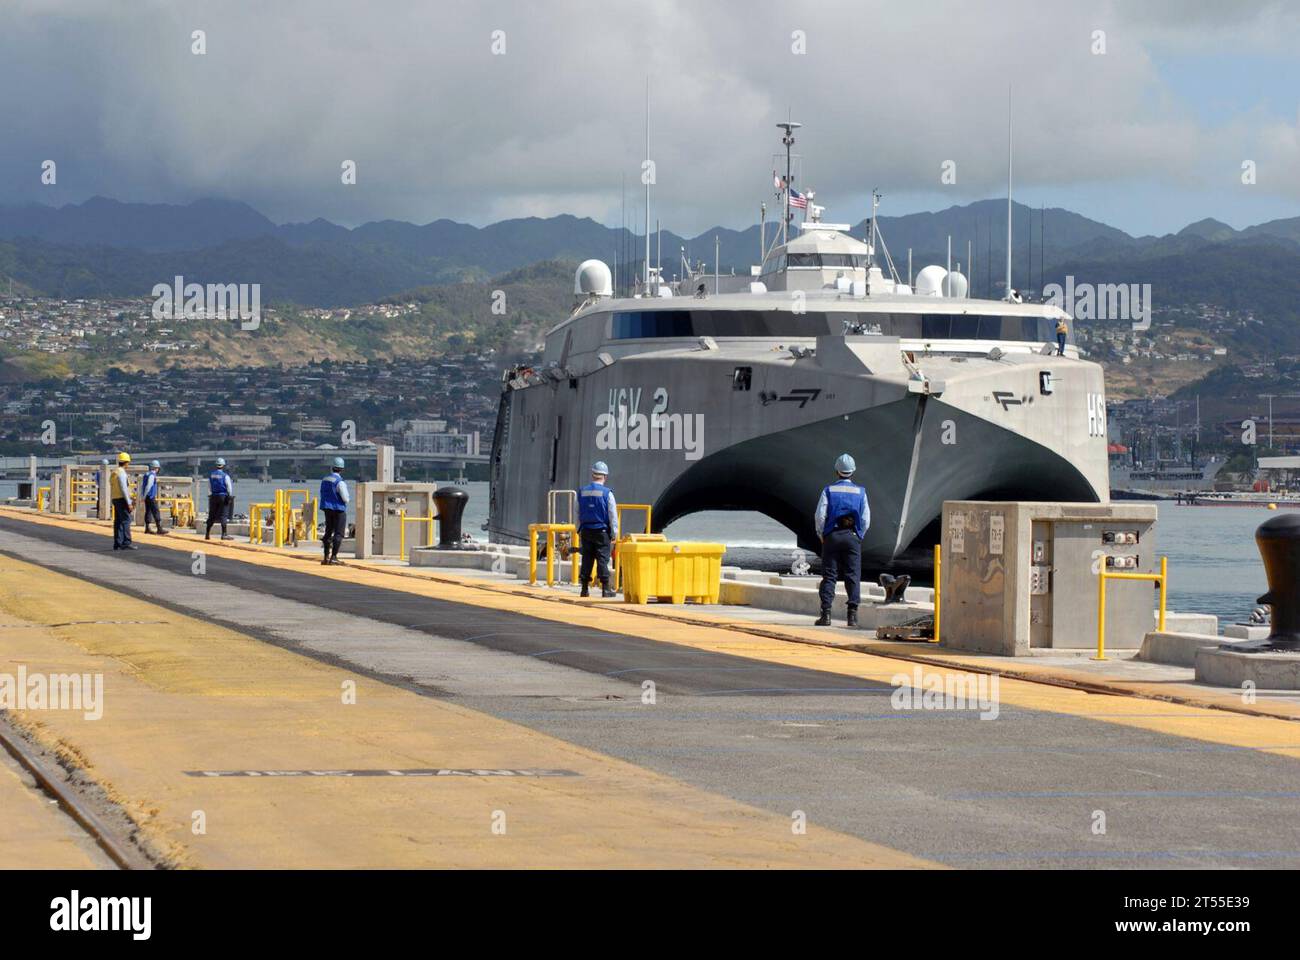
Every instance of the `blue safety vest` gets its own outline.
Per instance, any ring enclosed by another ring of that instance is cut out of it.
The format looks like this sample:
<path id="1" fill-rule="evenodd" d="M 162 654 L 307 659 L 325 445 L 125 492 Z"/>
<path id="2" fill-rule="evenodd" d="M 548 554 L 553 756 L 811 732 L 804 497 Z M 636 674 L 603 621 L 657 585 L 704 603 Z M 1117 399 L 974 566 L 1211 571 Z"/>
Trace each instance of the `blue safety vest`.
<path id="1" fill-rule="evenodd" d="M 210 493 L 213 495 L 230 495 L 231 491 L 230 484 L 230 479 L 228 475 L 224 470 L 219 468 L 215 470 L 211 473 L 209 478 L 210 484 Z"/>
<path id="2" fill-rule="evenodd" d="M 592 529 L 608 529 L 612 527 L 610 503 L 611 495 L 610 489 L 602 484 L 592 482 L 582 487 L 579 491 L 578 501 L 579 509 L 579 530 Z"/>
<path id="3" fill-rule="evenodd" d="M 157 474 L 150 470 L 142 479 L 141 488 L 141 496 L 145 499 L 156 499 L 158 491 Z"/>
<path id="4" fill-rule="evenodd" d="M 824 491 L 827 501 L 826 517 L 822 532 L 823 537 L 839 527 L 838 521 L 845 516 L 853 516 L 855 533 L 862 525 L 866 504 L 866 489 L 846 479 L 827 486 Z"/>
<path id="5" fill-rule="evenodd" d="M 339 488 L 344 482 L 340 474 L 336 472 L 327 476 L 322 480 L 320 488 L 320 500 L 322 509 L 342 511 L 346 511 L 347 505 L 340 495 Z"/>

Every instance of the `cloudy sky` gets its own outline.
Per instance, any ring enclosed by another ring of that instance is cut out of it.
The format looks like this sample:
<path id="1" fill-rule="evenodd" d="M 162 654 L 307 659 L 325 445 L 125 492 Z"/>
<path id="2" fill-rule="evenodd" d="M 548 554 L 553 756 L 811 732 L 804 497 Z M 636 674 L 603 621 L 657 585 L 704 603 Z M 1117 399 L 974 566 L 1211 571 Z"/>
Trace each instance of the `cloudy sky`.
<path id="1" fill-rule="evenodd" d="M 834 220 L 861 218 L 873 186 L 885 193 L 884 214 L 929 210 L 1005 193 L 1007 89 L 1015 90 L 1017 198 L 1072 209 L 1136 233 L 1166 233 L 1209 215 L 1238 227 L 1300 212 L 1300 4 L 1225 0 L 875 2 L 857 0 L 5 0 L 0 6 L 0 204 L 33 201 L 58 205 L 100 194 L 124 200 L 182 202 L 206 195 L 244 200 L 277 221 L 451 218 L 480 225 L 508 217 L 568 212 L 618 224 L 625 177 L 629 207 L 639 210 L 646 77 L 650 79 L 655 214 L 668 227 L 691 234 L 716 224 L 740 227 L 756 221 L 758 202 L 770 199 L 776 120 L 802 121 L 803 185 L 814 187 Z M 40 183 L 44 160 L 57 162 L 57 184 Z M 341 184 L 341 163 L 356 162 L 357 184 Z M 1245 161 L 1254 162 L 1257 183 L 1241 183 Z M 206 54 L 193 53 L 195 30 L 205 31 Z M 956 184 L 940 182 L 946 160 L 955 165 Z"/>

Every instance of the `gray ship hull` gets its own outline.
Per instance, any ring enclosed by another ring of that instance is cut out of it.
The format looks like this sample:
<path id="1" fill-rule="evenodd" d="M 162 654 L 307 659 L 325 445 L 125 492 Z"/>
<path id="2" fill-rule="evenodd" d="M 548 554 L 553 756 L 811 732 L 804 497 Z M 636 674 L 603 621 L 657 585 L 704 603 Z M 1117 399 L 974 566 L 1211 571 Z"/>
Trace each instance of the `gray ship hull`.
<path id="1" fill-rule="evenodd" d="M 610 484 L 622 504 L 651 504 L 655 531 L 688 514 L 706 510 L 755 510 L 788 527 L 805 549 L 819 549 L 812 518 L 820 491 L 833 478 L 832 463 L 841 452 L 853 454 L 859 466 L 856 479 L 868 488 L 873 521 L 864 544 L 864 566 L 884 570 L 927 553 L 936 541 L 942 504 L 945 499 L 1107 500 L 1105 434 L 1100 367 L 1074 358 L 1031 355 L 999 359 L 924 357 L 905 370 L 898 340 L 878 337 L 818 337 L 811 357 L 793 357 L 782 344 L 738 345 L 709 349 L 676 345 L 627 356 L 586 374 L 504 391 L 493 453 L 489 535 L 495 541 L 522 542 L 529 524 L 546 520 L 548 489 L 575 489 L 587 481 L 591 461 L 605 459 L 611 468 Z M 700 449 L 638 449 L 636 442 L 603 443 L 598 418 L 613 411 L 616 424 L 628 423 L 636 413 L 700 417 Z M 750 370 L 747 389 L 736 389 L 736 369 Z M 1044 393 L 1045 372 L 1055 385 Z"/>

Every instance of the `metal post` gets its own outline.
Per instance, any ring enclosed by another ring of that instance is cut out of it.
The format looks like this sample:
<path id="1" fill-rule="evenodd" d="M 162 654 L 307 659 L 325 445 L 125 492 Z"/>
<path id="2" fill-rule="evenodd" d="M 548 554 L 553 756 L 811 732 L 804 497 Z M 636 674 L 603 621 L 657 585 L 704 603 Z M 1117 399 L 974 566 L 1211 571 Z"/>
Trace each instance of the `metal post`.
<path id="1" fill-rule="evenodd" d="M 935 643 L 939 643 L 941 639 L 941 585 L 942 563 L 942 552 L 940 544 L 935 544 L 934 549 L 934 589 L 933 593 L 934 607 L 934 620 L 933 639 Z"/>
<path id="2" fill-rule="evenodd" d="M 1099 585 L 1098 600 L 1098 640 L 1097 655 L 1094 660 L 1102 661 L 1106 660 L 1104 649 L 1105 611 L 1105 601 L 1106 573 L 1104 567 L 1099 573 L 1098 581 Z"/>
<path id="3" fill-rule="evenodd" d="M 1159 597 L 1158 631 L 1164 632 L 1166 625 L 1166 613 L 1167 591 L 1168 582 L 1167 577 L 1167 557 L 1162 557 L 1160 568 Z"/>
<path id="4" fill-rule="evenodd" d="M 1008 94 L 1008 156 L 1007 160 L 1008 174 L 1007 223 L 1006 280 L 1006 287 L 1004 299 L 1010 300 L 1012 289 L 1012 219 L 1013 215 L 1012 192 L 1012 158 L 1013 154 L 1012 125 L 1012 91 L 1009 85 Z"/>

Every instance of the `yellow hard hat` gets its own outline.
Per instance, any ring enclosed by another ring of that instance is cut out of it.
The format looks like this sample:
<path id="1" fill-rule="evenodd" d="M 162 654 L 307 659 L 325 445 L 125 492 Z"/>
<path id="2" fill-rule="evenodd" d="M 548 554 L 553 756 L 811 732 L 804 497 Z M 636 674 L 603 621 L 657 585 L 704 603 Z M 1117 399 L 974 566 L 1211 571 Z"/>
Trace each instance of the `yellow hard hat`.
<path id="1" fill-rule="evenodd" d="M 129 463 L 131 460 L 130 454 L 124 451 L 119 453 L 117 458 L 119 463 Z"/>

